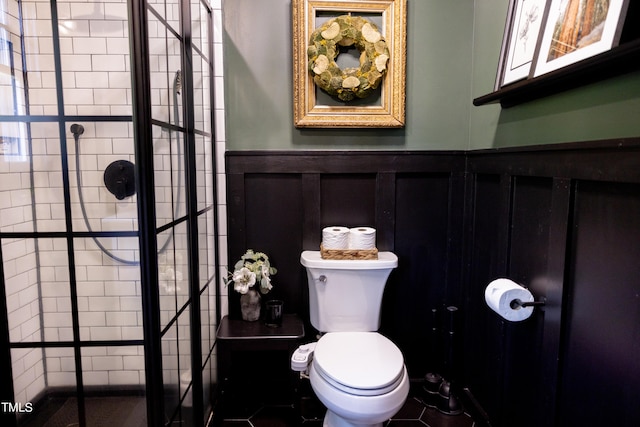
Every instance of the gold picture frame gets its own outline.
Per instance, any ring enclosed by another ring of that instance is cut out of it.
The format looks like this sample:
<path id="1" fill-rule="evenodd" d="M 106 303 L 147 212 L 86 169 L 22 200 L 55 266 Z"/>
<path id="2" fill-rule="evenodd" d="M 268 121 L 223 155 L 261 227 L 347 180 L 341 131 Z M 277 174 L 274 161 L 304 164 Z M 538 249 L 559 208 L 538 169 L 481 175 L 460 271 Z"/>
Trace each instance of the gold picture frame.
<path id="1" fill-rule="evenodd" d="M 294 120 L 294 125 L 299 128 L 358 128 L 381 127 L 396 128 L 403 127 L 405 122 L 406 48 L 406 0 L 292 0 L 293 34 Z M 307 52 L 311 35 L 320 21 L 334 16 L 352 14 L 377 20 L 379 29 L 387 44 L 390 54 L 386 73 L 375 96 L 354 102 L 344 102 L 331 99 L 316 86 L 309 71 Z"/>

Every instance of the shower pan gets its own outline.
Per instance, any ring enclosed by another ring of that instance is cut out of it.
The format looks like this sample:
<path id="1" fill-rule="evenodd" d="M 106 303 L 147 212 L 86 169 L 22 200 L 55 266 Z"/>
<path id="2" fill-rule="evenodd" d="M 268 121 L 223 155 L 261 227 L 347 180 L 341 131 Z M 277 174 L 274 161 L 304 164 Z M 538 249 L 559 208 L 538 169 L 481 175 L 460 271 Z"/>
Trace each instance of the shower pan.
<path id="1" fill-rule="evenodd" d="M 0 371 L 0 401 L 7 403 L 0 412 L 1 426 L 111 426 L 206 425 L 216 387 L 215 336 L 219 302 L 216 280 L 219 268 L 212 99 L 213 83 L 212 11 L 207 1 L 189 0 L 144 1 L 0 0 L 0 366 L 9 367 Z"/>

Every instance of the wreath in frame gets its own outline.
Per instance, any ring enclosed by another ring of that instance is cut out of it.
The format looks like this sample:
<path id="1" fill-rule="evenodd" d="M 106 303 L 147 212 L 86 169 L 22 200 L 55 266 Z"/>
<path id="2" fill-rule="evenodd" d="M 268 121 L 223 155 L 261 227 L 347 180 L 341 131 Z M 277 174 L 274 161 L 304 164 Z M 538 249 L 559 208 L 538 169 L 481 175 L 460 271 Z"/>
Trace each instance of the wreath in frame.
<path id="1" fill-rule="evenodd" d="M 312 74 L 314 83 L 324 91 L 344 102 L 348 102 L 358 98 L 366 98 L 378 87 L 387 71 L 387 65 L 390 55 L 387 43 L 375 24 L 360 16 L 341 15 L 326 22 L 312 33 L 307 51 L 309 72 Z M 341 69 L 335 61 L 342 49 L 349 48 L 353 46 L 360 52 L 359 67 L 352 67 Z"/>

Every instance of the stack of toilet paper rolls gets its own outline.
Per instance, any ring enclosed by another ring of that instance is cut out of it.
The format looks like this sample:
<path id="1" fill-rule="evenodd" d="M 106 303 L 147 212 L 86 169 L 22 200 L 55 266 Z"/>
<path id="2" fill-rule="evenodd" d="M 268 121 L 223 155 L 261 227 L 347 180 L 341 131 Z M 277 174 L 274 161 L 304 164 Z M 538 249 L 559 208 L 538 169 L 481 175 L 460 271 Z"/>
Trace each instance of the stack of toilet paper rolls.
<path id="1" fill-rule="evenodd" d="M 376 229 L 369 227 L 361 227 L 349 228 L 341 226 L 331 226 L 323 229 L 322 233 L 321 256 L 326 259 L 378 259 L 378 251 L 376 247 Z"/>

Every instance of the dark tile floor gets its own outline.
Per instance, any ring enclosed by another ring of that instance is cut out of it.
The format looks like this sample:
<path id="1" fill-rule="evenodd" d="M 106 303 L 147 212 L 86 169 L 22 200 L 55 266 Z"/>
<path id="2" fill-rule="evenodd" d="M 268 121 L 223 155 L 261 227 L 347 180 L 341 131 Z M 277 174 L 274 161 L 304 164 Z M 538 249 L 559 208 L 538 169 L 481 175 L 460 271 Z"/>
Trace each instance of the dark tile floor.
<path id="1" fill-rule="evenodd" d="M 296 409 L 291 405 L 270 405 L 256 406 L 251 414 L 245 407 L 245 416 L 239 413 L 227 415 L 221 423 L 220 427 L 290 427 L 294 426 L 311 427 L 322 427 L 322 417 L 324 410 L 320 403 L 311 398 L 307 398 L 302 401 L 300 410 Z M 444 414 L 433 408 L 424 405 L 418 397 L 409 397 L 403 408 L 390 420 L 384 425 L 388 427 L 477 427 L 470 415 L 464 413 L 454 416 Z"/>
<path id="2" fill-rule="evenodd" d="M 113 426 L 124 427 L 141 427 L 146 426 L 146 399 L 141 396 L 124 395 L 120 396 L 85 397 L 86 425 L 94 427 L 109 427 Z M 67 396 L 47 396 L 37 402 L 32 414 L 20 420 L 18 424 L 21 427 L 73 427 L 78 426 L 78 403 L 76 398 Z"/>

